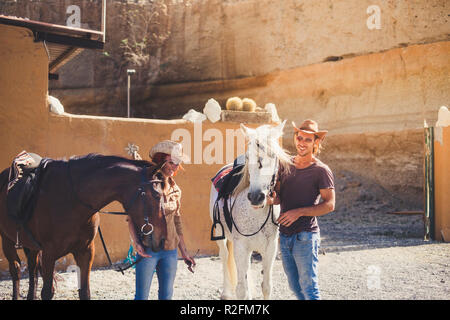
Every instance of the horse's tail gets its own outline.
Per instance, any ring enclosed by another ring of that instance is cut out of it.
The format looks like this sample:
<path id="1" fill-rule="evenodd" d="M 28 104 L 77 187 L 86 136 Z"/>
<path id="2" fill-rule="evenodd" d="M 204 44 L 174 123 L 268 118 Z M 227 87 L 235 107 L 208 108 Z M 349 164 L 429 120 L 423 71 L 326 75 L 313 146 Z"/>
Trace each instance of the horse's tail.
<path id="1" fill-rule="evenodd" d="M 228 251 L 228 257 L 227 262 L 228 270 L 230 277 L 230 281 L 233 288 L 236 288 L 237 282 L 237 273 L 236 264 L 234 256 L 234 251 L 233 242 L 229 240 L 226 240 L 226 243 Z"/>

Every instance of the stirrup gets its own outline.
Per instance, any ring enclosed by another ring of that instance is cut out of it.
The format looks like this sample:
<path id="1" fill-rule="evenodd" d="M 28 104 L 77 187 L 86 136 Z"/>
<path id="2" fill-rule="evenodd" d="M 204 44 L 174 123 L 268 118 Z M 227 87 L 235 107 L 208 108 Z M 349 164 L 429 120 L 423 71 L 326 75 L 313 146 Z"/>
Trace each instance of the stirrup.
<path id="1" fill-rule="evenodd" d="M 219 220 L 212 225 L 211 232 L 211 240 L 214 241 L 221 240 L 225 239 L 224 230 L 224 228 L 221 222 Z M 222 231 L 222 235 L 220 236 L 214 236 L 214 230 L 216 229 L 216 225 L 218 225 L 220 226 Z"/>

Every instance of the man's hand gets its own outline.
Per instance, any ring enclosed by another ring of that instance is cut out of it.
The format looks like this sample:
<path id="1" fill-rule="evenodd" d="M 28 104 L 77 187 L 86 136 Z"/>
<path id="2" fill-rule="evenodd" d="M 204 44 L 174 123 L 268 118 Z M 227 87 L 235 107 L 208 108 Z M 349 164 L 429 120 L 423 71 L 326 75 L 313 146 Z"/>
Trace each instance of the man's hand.
<path id="1" fill-rule="evenodd" d="M 267 195 L 266 200 L 267 205 L 276 205 L 280 204 L 280 200 L 279 197 L 275 191 L 271 192 L 273 193 Z"/>
<path id="2" fill-rule="evenodd" d="M 293 209 L 295 210 L 290 210 L 283 213 L 280 216 L 277 220 L 277 222 L 284 226 L 288 227 L 300 217 L 302 216 L 301 209 Z"/>

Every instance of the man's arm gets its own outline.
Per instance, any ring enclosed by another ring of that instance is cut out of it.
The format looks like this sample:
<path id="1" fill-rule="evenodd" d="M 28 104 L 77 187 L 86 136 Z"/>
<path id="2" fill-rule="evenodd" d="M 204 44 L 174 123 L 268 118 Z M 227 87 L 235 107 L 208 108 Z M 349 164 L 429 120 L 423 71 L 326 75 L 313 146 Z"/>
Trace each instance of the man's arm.
<path id="1" fill-rule="evenodd" d="M 298 208 L 284 212 L 278 219 L 278 223 L 288 227 L 300 217 L 303 216 L 321 216 L 333 211 L 335 207 L 335 193 L 334 189 L 320 189 L 321 198 L 324 201 L 317 205 L 302 208 Z"/>

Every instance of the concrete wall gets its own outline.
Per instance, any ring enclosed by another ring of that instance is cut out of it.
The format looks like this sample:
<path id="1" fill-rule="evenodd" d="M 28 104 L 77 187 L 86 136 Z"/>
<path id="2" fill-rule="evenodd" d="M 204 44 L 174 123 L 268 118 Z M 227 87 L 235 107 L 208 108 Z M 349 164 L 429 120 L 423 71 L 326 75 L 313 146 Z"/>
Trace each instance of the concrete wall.
<path id="1" fill-rule="evenodd" d="M 450 188 L 450 172 L 449 168 L 450 162 L 450 113 L 447 108 L 442 107 L 439 112 L 439 119 L 434 130 L 435 134 L 434 149 L 434 169 L 435 173 L 434 177 L 435 197 L 435 239 L 441 241 L 450 242 L 450 201 L 448 195 Z"/>
<path id="2" fill-rule="evenodd" d="M 10 166 L 10 160 L 22 150 L 21 141 L 26 142 L 28 148 L 33 149 L 37 152 L 44 152 L 48 135 L 48 114 L 46 104 L 46 98 L 48 82 L 48 58 L 42 43 L 33 41 L 32 32 L 27 29 L 0 25 L 0 58 L 0 101 L 0 139 L 2 147 L 1 154 L 1 162 L 2 167 Z M 36 126 L 37 122 L 41 125 Z"/>

